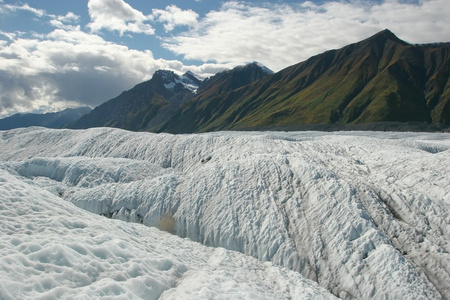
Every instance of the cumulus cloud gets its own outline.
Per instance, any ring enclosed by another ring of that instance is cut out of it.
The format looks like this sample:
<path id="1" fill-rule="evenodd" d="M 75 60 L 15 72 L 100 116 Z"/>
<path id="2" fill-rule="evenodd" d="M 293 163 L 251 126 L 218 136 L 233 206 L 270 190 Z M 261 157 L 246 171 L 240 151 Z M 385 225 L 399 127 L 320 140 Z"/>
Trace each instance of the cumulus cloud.
<path id="1" fill-rule="evenodd" d="M 197 13 L 192 10 L 183 10 L 174 5 L 169 5 L 171 6 L 167 6 L 165 10 L 159 9 L 153 9 L 152 13 L 156 21 L 164 23 L 164 27 L 166 32 L 171 31 L 178 26 L 186 26 L 193 27 L 197 24 L 197 20 L 199 16 Z"/>
<path id="2" fill-rule="evenodd" d="M 95 106 L 114 97 L 138 83 L 150 79 L 154 72 L 159 69 L 169 69 L 180 72 L 186 72 L 189 68 L 181 62 L 161 59 L 155 59 L 150 51 L 141 51 L 130 49 L 125 46 L 106 41 L 98 35 L 85 33 L 78 26 L 73 30 L 56 29 L 42 38 L 16 38 L 0 48 L 0 116 L 7 116 L 13 112 L 48 111 L 54 111 L 67 107 L 84 105 Z M 199 67 L 190 68 L 195 71 L 209 72 L 206 64 L 203 68 Z"/>
<path id="3" fill-rule="evenodd" d="M 65 22 L 71 23 L 75 23 L 79 21 L 80 17 L 72 12 L 68 12 L 65 16 L 58 16 L 57 19 L 62 22 L 67 23 Z"/>
<path id="4" fill-rule="evenodd" d="M 89 0 L 88 4 L 89 14 L 92 21 L 87 26 L 94 32 L 98 32 L 104 29 L 111 31 L 117 31 L 121 36 L 126 32 L 137 33 L 143 33 L 149 35 L 155 34 L 152 26 L 146 22 L 152 20 L 152 16 L 146 16 L 141 12 L 135 9 L 123 0 Z"/>
<path id="5" fill-rule="evenodd" d="M 48 33 L 28 32 L 30 33 L 0 31 L 0 118 L 19 112 L 40 112 L 57 111 L 67 107 L 74 107 L 83 105 L 96 106 L 141 82 L 149 79 L 157 69 L 168 69 L 180 73 L 190 70 L 203 76 L 210 76 L 230 66 L 226 64 L 207 63 L 200 66 L 188 66 L 176 60 L 155 59 L 150 50 L 141 51 L 128 48 L 127 46 L 108 41 L 95 33 L 103 29 L 117 31 L 121 34 L 131 32 L 153 33 L 153 29 L 146 24 L 154 16 L 145 16 L 121 0 L 90 0 L 88 4 L 91 21 L 88 26 L 93 32 L 85 32 L 79 23 L 80 17 L 72 12 L 62 15 L 51 15 L 42 10 L 34 9 L 28 6 L 5 6 L 0 0 L 2 12 L 16 10 L 29 10 L 50 23 L 55 29 Z M 161 22 L 166 22 L 169 27 L 192 24 L 192 20 L 186 12 L 173 7 L 167 7 L 166 12 L 181 16 L 177 22 L 162 13 L 158 14 Z"/>
<path id="6" fill-rule="evenodd" d="M 17 33 L 11 32 L 7 32 L 0 30 L 0 35 L 1 35 L 9 39 L 10 40 L 14 39 L 17 35 Z M 5 42 L 6 44 L 6 41 Z"/>
<path id="7" fill-rule="evenodd" d="M 225 2 L 219 11 L 212 11 L 198 21 L 196 27 L 165 42 L 164 47 L 179 55 L 183 55 L 187 59 L 237 64 L 257 60 L 276 71 L 330 49 L 337 48 L 358 41 L 386 28 L 390 29 L 401 38 L 412 43 L 421 43 L 439 41 L 446 41 L 450 39 L 447 21 L 450 10 L 447 0 L 423 0 L 412 3 L 394 0 L 387 0 L 380 3 L 364 1 L 334 1 L 317 4 L 308 1 L 300 4 L 253 4 L 235 1 Z"/>
<path id="8" fill-rule="evenodd" d="M 68 30 L 77 28 L 72 24 L 77 24 L 80 18 L 80 17 L 72 12 L 68 12 L 66 15 L 62 16 L 63 15 L 56 16 L 52 16 L 52 19 L 50 20 L 50 24 L 54 27 Z"/>

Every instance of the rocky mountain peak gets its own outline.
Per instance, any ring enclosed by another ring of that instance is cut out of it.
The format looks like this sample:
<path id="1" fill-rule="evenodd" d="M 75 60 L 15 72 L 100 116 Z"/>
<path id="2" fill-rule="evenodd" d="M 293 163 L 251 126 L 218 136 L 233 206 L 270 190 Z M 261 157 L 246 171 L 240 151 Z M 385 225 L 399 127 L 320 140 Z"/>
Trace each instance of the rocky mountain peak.
<path id="1" fill-rule="evenodd" d="M 388 40 L 392 41 L 405 45 L 409 44 L 400 39 L 392 32 L 388 29 L 385 29 L 385 30 L 379 32 L 368 38 L 366 41 L 382 41 L 384 42 Z"/>
<path id="2" fill-rule="evenodd" d="M 274 72 L 262 64 L 256 61 L 253 61 L 253 62 L 240 67 L 247 69 L 259 69 L 261 70 L 268 75 L 270 75 L 274 73 Z"/>
<path id="3" fill-rule="evenodd" d="M 154 74 L 152 80 L 160 83 L 166 89 L 172 92 L 177 92 L 183 89 L 187 89 L 195 93 L 199 86 L 203 82 L 193 72 L 189 71 L 182 75 L 181 76 L 172 71 L 168 70 L 157 70 Z"/>

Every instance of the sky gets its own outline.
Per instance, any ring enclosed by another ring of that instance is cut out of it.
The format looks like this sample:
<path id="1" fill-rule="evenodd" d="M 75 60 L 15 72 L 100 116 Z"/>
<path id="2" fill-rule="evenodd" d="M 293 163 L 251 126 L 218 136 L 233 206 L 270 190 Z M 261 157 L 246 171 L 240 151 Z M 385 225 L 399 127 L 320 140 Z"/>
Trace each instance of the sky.
<path id="1" fill-rule="evenodd" d="M 235 66 L 257 61 L 276 72 L 291 65 L 301 62 L 312 56 L 359 41 L 387 28 L 403 40 L 410 43 L 450 42 L 450 27 L 448 23 L 450 8 L 447 0 L 382 0 L 298 1 L 284 0 L 260 1 L 171 0 L 0 0 L 0 118 L 17 113 L 39 113 L 59 111 L 65 108 L 85 106 L 95 107 L 139 83 L 150 79 L 157 69 L 169 69 L 181 74 L 189 70 L 203 77 L 211 76 L 218 72 Z"/>

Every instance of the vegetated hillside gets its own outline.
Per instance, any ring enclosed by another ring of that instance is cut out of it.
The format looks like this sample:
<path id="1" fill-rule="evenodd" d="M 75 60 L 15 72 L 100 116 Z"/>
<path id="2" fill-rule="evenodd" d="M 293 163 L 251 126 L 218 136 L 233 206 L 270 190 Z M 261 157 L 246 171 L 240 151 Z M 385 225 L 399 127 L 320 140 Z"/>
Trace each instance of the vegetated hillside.
<path id="1" fill-rule="evenodd" d="M 0 130 L 7 130 L 17 128 L 35 126 L 40 126 L 50 128 L 59 128 L 67 124 L 76 120 L 85 115 L 91 111 L 91 109 L 87 107 L 82 107 L 80 108 L 69 108 L 62 111 L 53 113 L 37 114 L 30 113 L 26 114 L 16 114 L 12 116 L 0 119 Z"/>
<path id="2" fill-rule="evenodd" d="M 18 291 L 27 293 L 31 284 L 22 286 L 22 278 L 37 280 L 50 289 L 57 286 L 63 274 L 75 274 L 79 280 L 69 282 L 76 285 L 53 291 L 67 292 L 86 291 L 85 286 L 90 285 L 97 290 L 112 284 L 118 292 L 135 286 L 132 282 L 151 272 L 157 278 L 144 286 L 155 286 L 155 281 L 160 282 L 162 274 L 143 253 L 155 237 L 149 231 L 105 220 L 105 227 L 97 219 L 82 221 L 81 215 L 70 203 L 100 215 L 159 228 L 218 249 L 209 255 L 189 244 L 162 236 L 149 250 L 152 259 L 170 260 L 176 266 L 179 260 L 185 261 L 187 272 L 181 276 L 169 262 L 163 272 L 175 282 L 174 293 L 195 282 L 192 272 L 200 272 L 200 279 L 213 278 L 220 294 L 221 282 L 237 291 L 235 298 L 246 298 L 241 292 L 255 285 L 246 280 L 262 284 L 261 289 L 275 292 L 281 290 L 280 298 L 290 298 L 295 285 L 284 282 L 288 273 L 284 269 L 281 284 L 272 282 L 276 277 L 260 264 L 246 262 L 241 256 L 227 255 L 221 247 L 297 271 L 343 299 L 450 299 L 450 177 L 450 134 L 351 132 L 326 133 L 322 132 L 229 132 L 183 135 L 139 133 L 111 128 L 98 128 L 86 130 L 54 130 L 42 128 L 28 128 L 2 132 L 0 140 L 0 211 L 7 236 L 0 241 L 0 284 L 7 282 L 9 288 L 0 290 L 14 291 L 8 283 L 15 284 Z M 175 249 L 167 253 L 155 250 L 166 238 Z M 57 219 L 48 221 L 48 207 L 58 207 L 58 211 L 69 209 L 62 219 L 54 209 L 49 213 Z M 68 242 L 65 233 L 76 236 L 86 243 Z M 126 271 L 135 266 L 143 267 L 142 272 Z M 95 274 L 104 275 L 109 281 L 104 284 Z M 44 233 L 48 243 L 36 244 Z M 150 242 L 141 232 L 149 233 Z M 244 266 L 259 268 L 246 271 Z M 9 276 L 8 269 L 17 277 Z M 208 290 L 215 288 L 205 283 Z M 112 228 L 105 234 L 104 228 Z M 209 261 L 202 263 L 199 257 Z M 116 258 L 122 253 L 122 260 Z"/>
<path id="3" fill-rule="evenodd" d="M 211 93 L 207 96 L 199 95 L 186 103 L 164 129 L 170 132 L 192 132 L 231 129 L 269 128 L 279 126 L 310 124 L 359 124 L 390 121 L 399 122 L 421 122 L 450 124 L 450 43 L 422 45 L 411 45 L 399 39 L 390 30 L 385 30 L 369 38 L 337 50 L 331 50 L 238 89 L 225 93 Z"/>
<path id="4" fill-rule="evenodd" d="M 268 75 L 270 71 L 257 63 L 253 63 L 246 66 L 241 66 L 234 69 L 219 73 L 203 82 L 190 72 L 180 76 L 171 71 L 158 70 L 149 81 L 142 83 L 97 107 L 89 114 L 67 126 L 69 128 L 113 127 L 136 131 L 160 131 L 171 117 L 178 112 L 181 104 L 198 94 L 210 95 L 211 91 L 217 89 L 226 92 L 247 84 Z"/>

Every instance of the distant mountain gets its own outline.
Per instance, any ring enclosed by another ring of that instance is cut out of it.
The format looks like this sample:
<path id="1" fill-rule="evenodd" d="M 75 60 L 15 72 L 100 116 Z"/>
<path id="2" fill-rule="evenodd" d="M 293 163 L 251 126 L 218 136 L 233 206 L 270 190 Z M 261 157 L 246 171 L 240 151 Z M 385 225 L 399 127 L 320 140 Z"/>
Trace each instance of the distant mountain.
<path id="1" fill-rule="evenodd" d="M 155 130 L 159 128 L 161 123 L 165 123 L 178 109 L 179 105 L 184 101 L 193 97 L 198 87 L 203 82 L 190 71 L 180 76 L 171 71 L 163 70 L 158 70 L 150 80 L 137 85 L 131 89 L 95 108 L 91 113 L 68 125 L 68 128 L 113 127 L 137 131 L 142 130 Z"/>
<path id="2" fill-rule="evenodd" d="M 313 124 L 361 124 L 383 122 L 419 122 L 450 125 L 450 43 L 445 43 L 422 45 L 411 45 L 401 40 L 387 29 L 365 40 L 336 50 L 328 51 L 274 74 L 266 76 L 243 87 L 219 91 L 222 85 L 219 79 L 215 84 L 216 89 L 207 89 L 181 106 L 180 110 L 166 125 L 163 130 L 176 133 L 261 128 Z"/>
<path id="3" fill-rule="evenodd" d="M 69 108 L 62 111 L 53 113 L 37 114 L 30 113 L 26 114 L 17 114 L 0 120 L 0 130 L 6 130 L 23 127 L 40 126 L 50 128 L 59 128 L 73 121 L 78 119 L 92 110 L 87 107 L 82 107 L 80 108 Z"/>
<path id="4" fill-rule="evenodd" d="M 198 95 L 205 97 L 229 92 L 266 76 L 272 73 L 269 69 L 255 62 L 245 66 L 241 66 L 219 73 L 214 76 L 203 81 L 190 71 L 180 76 L 171 71 L 163 70 L 158 70 L 149 81 L 137 85 L 131 89 L 95 108 L 91 113 L 68 125 L 67 128 L 114 127 L 137 131 L 143 130 L 152 131 L 163 131 L 166 123 L 179 111 L 180 105 Z"/>

